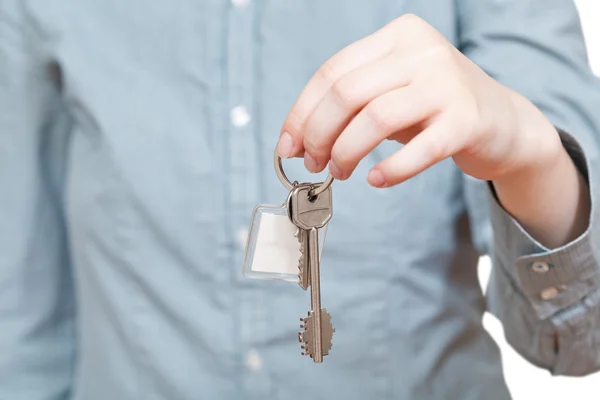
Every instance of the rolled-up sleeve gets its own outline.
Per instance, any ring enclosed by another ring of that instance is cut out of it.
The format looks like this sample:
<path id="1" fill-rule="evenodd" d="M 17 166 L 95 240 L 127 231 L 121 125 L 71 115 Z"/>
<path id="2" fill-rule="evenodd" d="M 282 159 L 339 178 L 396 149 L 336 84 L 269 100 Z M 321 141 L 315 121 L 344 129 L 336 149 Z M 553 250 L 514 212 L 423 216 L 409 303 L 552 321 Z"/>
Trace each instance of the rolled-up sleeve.
<path id="1" fill-rule="evenodd" d="M 561 248 L 547 249 L 530 236 L 501 206 L 490 193 L 489 203 L 493 240 L 490 247 L 493 269 L 487 293 L 489 308 L 503 323 L 508 342 L 532 363 L 561 375 L 584 375 L 600 369 L 600 213 L 598 204 L 600 197 L 600 165 L 598 156 L 600 147 L 600 83 L 589 68 L 578 13 L 572 0 L 461 0 L 459 11 L 461 31 L 461 50 L 495 79 L 529 98 L 552 122 L 560 133 L 564 146 L 589 184 L 592 202 L 592 211 L 588 229 L 582 236 Z"/>
<path id="2" fill-rule="evenodd" d="M 27 21 L 21 9 L 24 5 L 22 1 L 2 0 L 0 4 L 0 307 L 0 398 L 15 400 L 65 399 L 69 397 L 75 350 L 73 292 L 64 225 L 62 199 L 66 146 L 70 122 L 62 107 L 58 87 L 59 74 L 57 68 L 44 61 L 43 49 L 32 24 Z"/>

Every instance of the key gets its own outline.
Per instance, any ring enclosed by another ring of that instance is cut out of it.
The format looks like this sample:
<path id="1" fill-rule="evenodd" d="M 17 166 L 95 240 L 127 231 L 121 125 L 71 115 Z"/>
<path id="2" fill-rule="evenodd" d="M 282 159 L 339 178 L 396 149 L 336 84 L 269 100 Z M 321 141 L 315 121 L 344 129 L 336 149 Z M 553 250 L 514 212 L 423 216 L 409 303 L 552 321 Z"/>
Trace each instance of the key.
<path id="1" fill-rule="evenodd" d="M 323 362 L 323 356 L 328 354 L 331 348 L 334 329 L 331 323 L 331 318 L 326 309 L 321 309 L 320 286 L 320 268 L 318 230 L 327 224 L 332 216 L 332 199 L 330 187 L 317 196 L 311 196 L 310 192 L 317 185 L 302 184 L 293 188 L 289 198 L 288 211 L 294 224 L 307 236 L 304 247 L 304 256 L 307 260 L 307 264 L 300 264 L 301 267 L 308 266 L 308 270 L 301 271 L 302 279 L 307 277 L 310 281 L 311 295 L 311 310 L 306 318 L 301 319 L 303 332 L 299 332 L 299 340 L 303 345 L 303 355 L 309 355 L 315 363 Z"/>
<path id="2" fill-rule="evenodd" d="M 308 263 L 308 258 L 306 249 L 308 240 L 308 236 L 307 231 L 299 228 L 296 232 L 296 236 L 299 242 L 300 246 L 300 252 L 301 254 L 298 261 L 298 284 L 302 289 L 306 291 L 310 285 L 310 271 Z"/>
<path id="3" fill-rule="evenodd" d="M 310 285 L 310 272 L 308 264 L 308 258 L 306 249 L 308 240 L 308 235 L 306 230 L 297 227 L 294 237 L 298 240 L 300 254 L 297 267 L 297 281 L 299 286 L 306 291 Z M 298 182 L 295 181 L 286 201 L 288 217 L 293 224 L 292 215 L 292 197 L 295 188 L 299 186 Z M 311 185 L 306 183 L 305 183 L 301 185 Z"/>

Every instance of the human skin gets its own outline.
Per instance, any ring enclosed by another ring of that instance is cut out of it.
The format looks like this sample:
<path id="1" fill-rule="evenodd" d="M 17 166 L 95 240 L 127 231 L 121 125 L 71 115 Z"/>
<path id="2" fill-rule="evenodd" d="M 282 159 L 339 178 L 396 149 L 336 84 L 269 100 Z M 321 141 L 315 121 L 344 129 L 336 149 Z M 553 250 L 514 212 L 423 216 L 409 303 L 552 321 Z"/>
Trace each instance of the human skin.
<path id="1" fill-rule="evenodd" d="M 305 86 L 284 122 L 277 150 L 283 158 L 303 156 L 306 168 L 312 172 L 321 172 L 328 164 L 330 173 L 337 179 L 344 180 L 350 177 L 360 160 L 384 140 L 394 140 L 405 145 L 394 154 L 372 168 L 366 178 L 372 186 L 384 188 L 400 184 L 449 156 L 463 172 L 478 179 L 490 181 L 502 206 L 539 242 L 550 249 L 570 242 L 582 234 L 588 226 L 590 211 L 589 188 L 562 145 L 558 131 L 532 102 L 492 78 L 459 51 L 428 23 L 413 15 L 404 15 L 373 34 L 346 47 L 323 64 Z"/>

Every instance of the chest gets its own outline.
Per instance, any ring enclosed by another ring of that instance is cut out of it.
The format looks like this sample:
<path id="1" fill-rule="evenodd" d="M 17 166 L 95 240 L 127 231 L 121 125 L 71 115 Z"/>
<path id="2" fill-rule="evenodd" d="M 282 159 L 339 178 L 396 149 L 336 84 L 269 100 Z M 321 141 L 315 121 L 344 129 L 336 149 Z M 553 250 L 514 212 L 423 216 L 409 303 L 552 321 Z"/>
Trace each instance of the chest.
<path id="1" fill-rule="evenodd" d="M 273 171 L 272 156 L 282 122 L 307 80 L 322 63 L 345 46 L 368 35 L 400 15 L 410 12 L 425 18 L 452 41 L 456 41 L 455 11 L 451 0 L 375 0 L 367 2 L 301 0 L 287 1 L 262 0 L 238 1 L 156 1 L 150 6 L 144 1 L 63 1 L 58 8 L 36 0 L 35 15 L 44 29 L 48 54 L 59 63 L 63 76 L 65 102 L 75 120 L 73 152 L 78 165 L 72 177 L 73 205 L 96 206 L 109 190 L 128 194 L 113 197 L 112 208 L 134 209 L 134 203 L 144 204 L 145 216 L 127 218 L 129 225 L 157 224 L 161 230 L 182 232 L 193 248 L 198 237 L 209 246 L 222 247 L 248 219 L 253 206 L 259 203 L 280 203 L 286 196 Z M 397 247 L 411 250 L 402 254 L 418 259 L 435 253 L 436 245 L 443 254 L 452 250 L 452 228 L 443 235 L 437 226 L 451 227 L 455 217 L 461 210 L 459 176 L 450 162 L 442 163 L 418 178 L 392 190 L 380 191 L 370 188 L 364 180 L 370 167 L 399 149 L 395 143 L 384 143 L 363 161 L 350 181 L 335 184 L 335 217 L 329 232 L 328 254 L 339 263 L 359 266 L 358 260 L 380 263 L 387 257 L 398 257 Z M 291 179 L 314 181 L 320 178 L 308 175 L 298 159 L 285 165 Z M 97 186 L 80 182 L 98 182 Z M 112 182 L 118 175 L 120 184 Z"/>
<path id="2" fill-rule="evenodd" d="M 140 0 L 125 2 L 110 0 L 104 2 L 64 0 L 51 5 L 39 0 L 31 0 L 34 17 L 42 28 L 46 42 L 44 46 L 50 58 L 56 59 L 63 71 L 65 93 L 75 99 L 90 98 L 90 88 L 106 87 L 106 96 L 128 90 L 130 96 L 144 96 L 147 103 L 153 96 L 164 99 L 175 92 L 193 107 L 203 99 L 221 103 L 223 113 L 229 111 L 229 101 L 253 102 L 262 106 L 262 120 L 269 126 L 282 118 L 308 79 L 323 62 L 346 46 L 374 32 L 402 14 L 414 13 L 428 21 L 453 43 L 457 42 L 456 11 L 452 0 L 374 0 L 366 2 L 303 0 L 280 1 L 270 0 L 157 0 L 151 6 Z M 153 82 L 154 96 L 144 90 L 144 83 Z"/>

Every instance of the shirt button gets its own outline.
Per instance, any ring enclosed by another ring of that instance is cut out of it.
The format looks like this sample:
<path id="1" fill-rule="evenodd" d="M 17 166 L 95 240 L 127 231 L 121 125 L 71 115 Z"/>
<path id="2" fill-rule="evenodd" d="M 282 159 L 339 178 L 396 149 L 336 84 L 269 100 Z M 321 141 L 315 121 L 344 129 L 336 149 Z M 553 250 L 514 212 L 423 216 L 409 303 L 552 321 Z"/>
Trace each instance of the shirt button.
<path id="1" fill-rule="evenodd" d="M 531 267 L 534 272 L 538 273 L 543 274 L 547 273 L 550 269 L 549 264 L 546 262 L 541 261 L 537 261 L 533 263 Z"/>
<path id="2" fill-rule="evenodd" d="M 236 240 L 239 247 L 243 250 L 245 250 L 249 231 L 245 228 L 241 228 L 237 231 L 236 236 Z"/>
<path id="3" fill-rule="evenodd" d="M 250 0 L 231 0 L 232 4 L 237 7 L 243 7 L 249 4 Z"/>
<path id="4" fill-rule="evenodd" d="M 544 289 L 540 294 L 541 298 L 544 300 L 551 300 L 555 298 L 558 294 L 559 290 L 555 287 L 551 287 Z"/>
<path id="5" fill-rule="evenodd" d="M 243 106 L 237 106 L 230 111 L 230 119 L 233 126 L 238 127 L 242 127 L 246 125 L 250 122 L 250 115 L 247 109 Z"/>
<path id="6" fill-rule="evenodd" d="M 254 349 L 250 349 L 247 354 L 246 357 L 245 363 L 247 368 L 252 371 L 257 371 L 261 369 L 262 367 L 262 359 L 259 353 Z"/>

